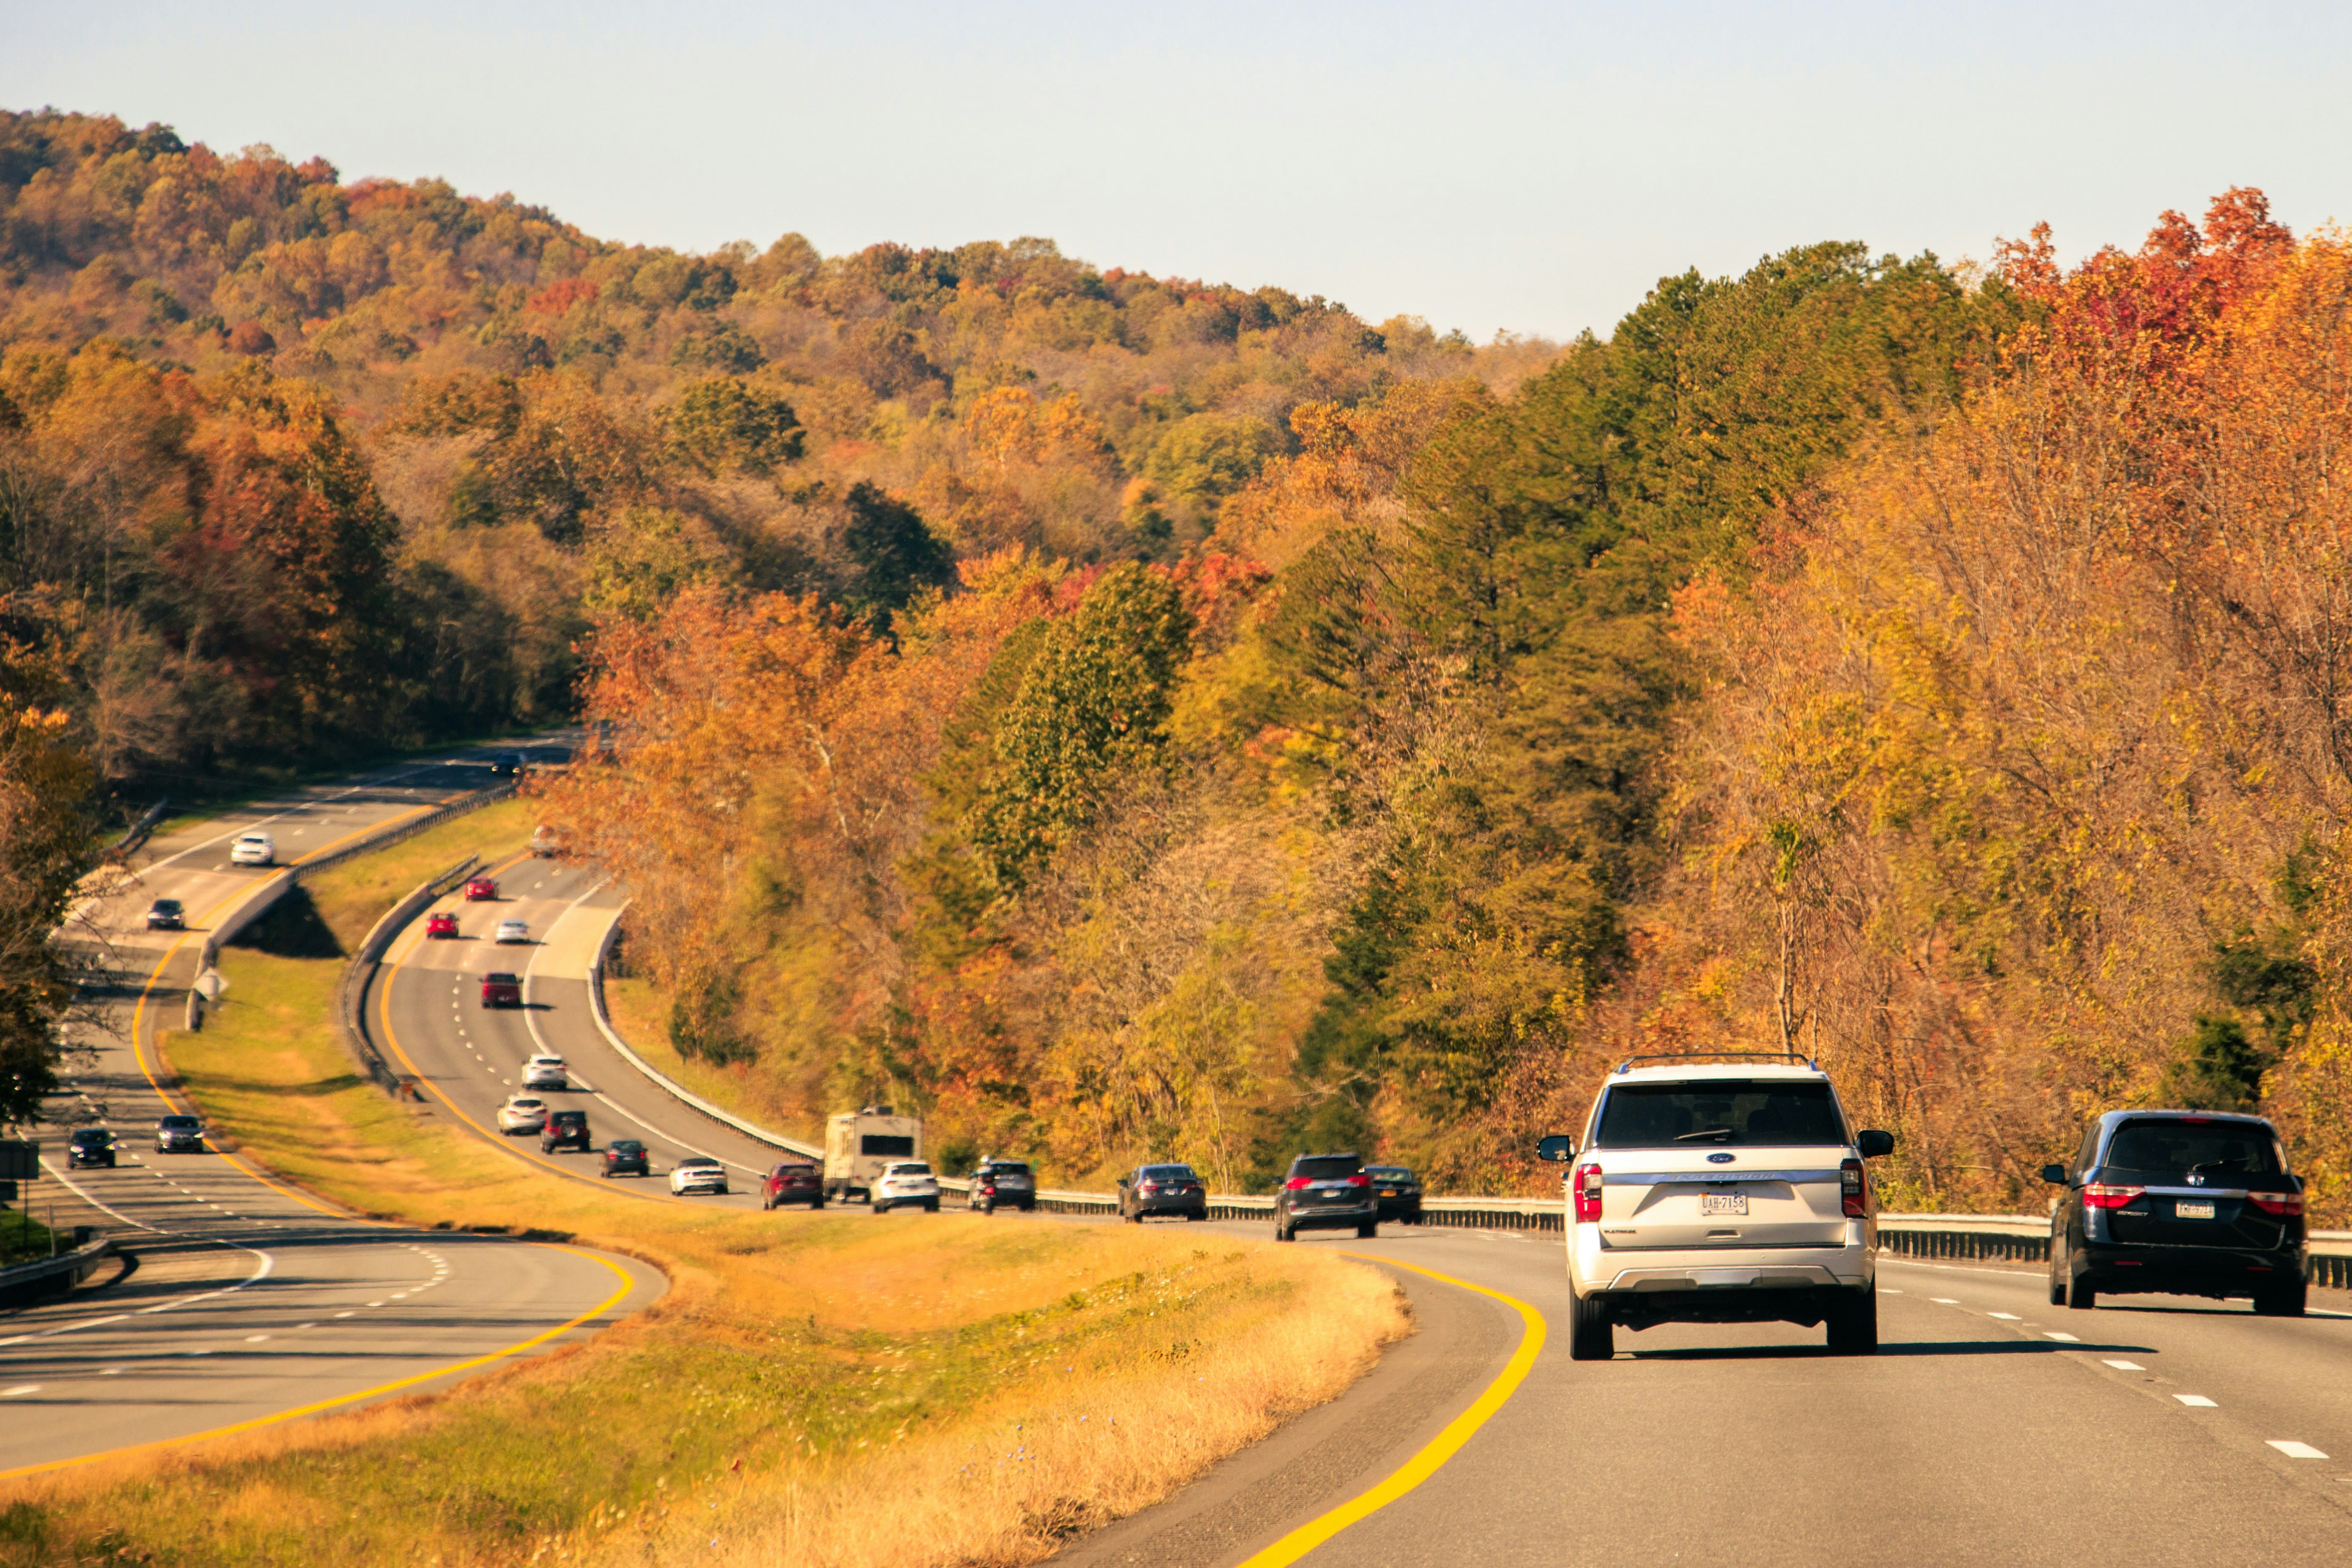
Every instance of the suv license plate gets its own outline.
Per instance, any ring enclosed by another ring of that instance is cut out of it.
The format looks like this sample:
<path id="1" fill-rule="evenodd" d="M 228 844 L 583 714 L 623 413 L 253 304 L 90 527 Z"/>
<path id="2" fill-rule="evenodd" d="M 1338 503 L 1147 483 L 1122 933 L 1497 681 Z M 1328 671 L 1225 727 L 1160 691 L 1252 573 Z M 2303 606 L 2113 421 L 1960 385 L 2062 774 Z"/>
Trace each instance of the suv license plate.
<path id="1" fill-rule="evenodd" d="M 2175 1217 L 2182 1219 L 2213 1219 L 2216 1212 L 2214 1203 L 2210 1201 L 2200 1202 L 2181 1201 L 2174 1205 Z"/>
<path id="2" fill-rule="evenodd" d="M 1704 1215 L 1745 1215 L 1748 1212 L 1747 1195 L 1743 1191 L 1726 1194 L 1706 1193 L 1700 1194 L 1700 1213 Z"/>

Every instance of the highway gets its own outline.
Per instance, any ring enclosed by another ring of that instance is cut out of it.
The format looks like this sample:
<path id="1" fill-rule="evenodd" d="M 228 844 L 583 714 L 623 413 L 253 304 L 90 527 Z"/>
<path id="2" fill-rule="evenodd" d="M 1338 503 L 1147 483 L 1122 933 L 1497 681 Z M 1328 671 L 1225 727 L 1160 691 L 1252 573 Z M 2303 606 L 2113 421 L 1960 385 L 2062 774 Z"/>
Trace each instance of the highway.
<path id="1" fill-rule="evenodd" d="M 43 1134 L 44 1181 L 26 1189 L 35 1207 L 107 1229 L 131 1256 L 67 1296 L 0 1314 L 0 1403 L 15 1408 L 0 1427 L 0 1477 L 37 1472 L 130 1447 L 238 1430 L 293 1415 L 443 1386 L 478 1367 L 590 1332 L 657 1297 L 665 1281 L 646 1265 L 579 1248 L 395 1227 L 353 1218 L 266 1178 L 233 1152 L 156 1154 L 151 1134 L 161 1114 L 192 1110 L 155 1056 L 158 1028 L 177 1026 L 200 943 L 273 870 L 227 865 L 228 841 L 257 825 L 274 834 L 282 861 L 349 843 L 488 783 L 481 754 L 457 753 L 403 764 L 354 781 L 290 792 L 159 837 L 134 858 L 123 887 L 79 909 L 67 934 L 104 952 L 100 1024 L 80 1033 Z M 75 1126 L 109 1126 L 121 1145 L 118 1168 L 66 1172 L 63 1134 Z M 189 914 L 187 932 L 145 931 L 144 910 L 159 896 L 182 899 Z"/>
<path id="2" fill-rule="evenodd" d="M 1412 1566 L 1460 1563 L 1675 1563 L 1713 1560 L 1798 1564 L 1848 1558 L 1944 1563 L 2318 1562 L 2352 1553 L 2352 1300 L 2317 1290 L 2302 1321 L 2256 1318 L 2242 1304 L 2123 1297 L 2090 1313 L 2049 1306 L 2041 1270 L 1881 1259 L 1881 1353 L 1830 1357 L 1819 1331 L 1771 1325 L 1620 1330 L 1614 1361 L 1576 1363 L 1567 1357 L 1568 1285 L 1557 1238 L 1388 1226 L 1376 1241 L 1310 1232 L 1297 1245 L 1334 1248 L 1389 1268 L 1413 1302 L 1419 1331 L 1338 1402 L 1302 1415 L 1164 1502 L 1073 1543 L 1055 1562 L 1070 1564 Z M 575 1089 L 546 1098 L 589 1110 L 594 1139 L 643 1138 L 661 1172 L 690 1152 L 728 1161 L 739 1188 L 730 1197 L 672 1199 L 659 1178 L 613 1184 L 648 1201 L 749 1205 L 751 1179 L 776 1152 L 676 1101 L 614 1053 L 593 1020 L 585 977 L 622 896 L 583 867 L 520 858 L 497 867 L 498 901 L 443 900 L 461 921 L 458 941 L 425 941 L 422 918 L 395 941 L 368 1000 L 367 1026 L 445 1111 L 520 1157 L 582 1180 L 597 1180 L 590 1157 L 540 1154 L 535 1138 L 499 1138 L 493 1117 L 534 1050 L 555 1050 L 572 1065 Z M 259 1268 L 241 1245 L 301 1259 L 307 1294 L 278 1298 L 267 1322 L 239 1302 L 279 1277 L 194 1304 L 268 1341 L 225 1331 L 187 1347 L 243 1355 L 336 1348 L 327 1298 L 392 1300 L 391 1287 L 345 1291 L 301 1216 L 264 1213 L 247 1184 L 237 1201 L 247 1229 L 214 1218 L 205 1248 L 174 1256 L 191 1294 L 235 1286 Z M 427 1278 L 425 1244 L 457 1276 L 472 1240 L 371 1237 L 373 1256 L 403 1255 L 370 1282 Z M 496 967 L 524 975 L 526 1008 L 484 1011 L 478 976 Z M 152 1195 L 161 1215 L 226 1196 L 207 1190 Z M 487 1321 L 535 1287 L 463 1297 Z M 501 947 L 487 940 L 498 920 L 525 920 L 531 942 Z M 1219 1222 L 1190 1231 L 1265 1240 L 1267 1224 Z M 105 1374 L 102 1336 L 72 1352 L 85 1377 Z M 1539 1352 L 1527 1357 L 1531 1319 L 1548 1330 Z M 982 1224 L 1098 1223 L 1005 1215 Z M 156 1389 L 185 1364 L 145 1373 Z M 117 1322 L 56 1337 L 122 1332 Z M 499 1321 L 484 1341 L 527 1325 Z"/>

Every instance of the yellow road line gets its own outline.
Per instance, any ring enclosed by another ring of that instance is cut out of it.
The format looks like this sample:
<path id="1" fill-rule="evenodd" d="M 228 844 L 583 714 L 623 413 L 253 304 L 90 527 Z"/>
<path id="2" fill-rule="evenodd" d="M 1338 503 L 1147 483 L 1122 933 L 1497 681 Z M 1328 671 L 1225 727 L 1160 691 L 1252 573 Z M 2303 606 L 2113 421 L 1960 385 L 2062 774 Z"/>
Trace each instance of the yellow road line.
<path id="1" fill-rule="evenodd" d="M 1499 1301 L 1517 1310 L 1525 1324 L 1521 1343 L 1502 1370 L 1473 1404 L 1398 1469 L 1360 1495 L 1297 1528 L 1245 1561 L 1241 1568 L 1279 1568 L 1293 1563 L 1350 1526 L 1400 1499 L 1433 1477 L 1507 1400 L 1532 1368 L 1545 1343 L 1548 1324 L 1539 1311 L 1531 1305 L 1499 1291 L 1415 1265 L 1359 1253 L 1342 1255 L 1412 1271 Z"/>
<path id="2" fill-rule="evenodd" d="M 192 1435 L 125 1447 L 89 1455 L 0 1471 L 0 1481 L 58 1470 L 153 1450 L 198 1443 L 253 1430 L 391 1394 L 440 1378 L 473 1370 L 537 1347 L 605 1313 L 627 1296 L 636 1284 L 633 1276 L 608 1259 L 579 1248 L 535 1243 L 587 1258 L 606 1268 L 621 1281 L 619 1288 L 596 1307 L 562 1324 L 517 1343 L 468 1360 L 425 1372 L 374 1387 Z"/>

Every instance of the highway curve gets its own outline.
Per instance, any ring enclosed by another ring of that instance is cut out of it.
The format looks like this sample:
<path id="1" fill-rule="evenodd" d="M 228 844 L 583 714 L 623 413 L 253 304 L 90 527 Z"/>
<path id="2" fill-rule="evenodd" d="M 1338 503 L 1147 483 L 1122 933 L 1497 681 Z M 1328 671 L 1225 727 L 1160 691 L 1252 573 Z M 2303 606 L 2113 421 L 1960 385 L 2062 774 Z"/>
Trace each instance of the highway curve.
<path id="1" fill-rule="evenodd" d="M 388 1394 L 434 1389 L 484 1364 L 587 1332 L 651 1300 L 665 1282 L 645 1265 L 578 1248 L 387 1226 L 352 1218 L 263 1177 L 234 1153 L 154 1154 L 151 1132 L 160 1114 L 193 1110 L 156 1063 L 157 1028 L 177 1023 L 204 932 L 271 872 L 226 866 L 227 840 L 255 824 L 268 824 L 285 858 L 337 846 L 487 783 L 487 771 L 458 753 L 259 803 L 155 841 L 134 861 L 130 886 L 79 910 L 68 935 L 109 949 L 103 1025 L 79 1038 L 89 1054 L 69 1065 L 68 1091 L 49 1105 L 44 1140 L 45 1181 L 28 1191 L 35 1205 L 108 1229 L 134 1258 L 64 1298 L 0 1315 L 0 1403 L 16 1408 L 0 1426 L 0 1479 L 123 1449 L 233 1430 Z M 111 1127 L 124 1146 L 119 1168 L 64 1172 L 64 1131 L 87 1124 Z M 145 932 L 144 910 L 154 897 L 182 898 L 191 916 L 187 933 Z"/>
<path id="2" fill-rule="evenodd" d="M 423 914 L 394 940 L 364 1003 L 365 1026 L 400 1070 L 415 1075 L 437 1110 L 535 1164 L 578 1178 L 601 1180 L 599 1156 L 573 1152 L 541 1154 L 536 1136 L 497 1132 L 496 1110 L 521 1083 L 526 1058 L 545 1049 L 565 1057 L 573 1076 L 570 1090 L 537 1091 L 553 1106 L 588 1110 L 593 1142 L 636 1137 L 649 1147 L 654 1173 L 650 1178 L 617 1178 L 612 1187 L 652 1198 L 702 1205 L 756 1206 L 756 1178 L 783 1154 L 679 1103 L 624 1062 L 595 1025 L 589 999 L 589 971 L 623 898 L 590 870 L 565 863 L 522 857 L 488 869 L 500 887 L 498 900 L 469 902 L 455 892 L 426 912 L 455 912 L 461 931 L 457 940 L 426 939 Z M 729 1165 L 730 1194 L 671 1199 L 665 1176 L 677 1161 L 691 1153 L 719 1158 Z M 525 1007 L 485 1010 L 479 1004 L 480 977 L 500 969 L 524 978 Z M 499 921 L 522 919 L 532 936 L 529 944 L 497 945 L 490 940 Z"/>

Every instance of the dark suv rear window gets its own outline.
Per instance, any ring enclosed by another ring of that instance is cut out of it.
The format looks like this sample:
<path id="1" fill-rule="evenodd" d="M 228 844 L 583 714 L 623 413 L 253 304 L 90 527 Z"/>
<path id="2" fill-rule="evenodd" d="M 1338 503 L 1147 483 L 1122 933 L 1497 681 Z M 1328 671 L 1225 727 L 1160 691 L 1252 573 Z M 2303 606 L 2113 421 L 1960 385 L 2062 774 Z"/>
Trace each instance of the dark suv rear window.
<path id="1" fill-rule="evenodd" d="M 1594 1142 L 1602 1148 L 1668 1148 L 1680 1145 L 1832 1146 L 1846 1142 L 1842 1119 L 1825 1082 L 1726 1080 L 1690 1083 L 1623 1084 L 1609 1089 Z"/>
<path id="2" fill-rule="evenodd" d="M 1355 1174 L 1363 1168 L 1356 1158 L 1346 1156 L 1324 1156 L 1320 1157 L 1302 1157 L 1295 1161 L 1291 1173 L 1292 1176 L 1316 1180 L 1343 1179 Z"/>
<path id="3" fill-rule="evenodd" d="M 2101 1168 L 2107 1172 L 2181 1179 L 2194 1173 L 2209 1178 L 2234 1176 L 2270 1176 L 2283 1173 L 2274 1136 L 2268 1127 L 2246 1122 L 2224 1121 L 2200 1122 L 2172 1119 L 2126 1121 L 2112 1137 Z"/>
<path id="4" fill-rule="evenodd" d="M 1024 1163 L 1001 1161 L 991 1163 L 985 1169 L 990 1173 L 1002 1176 L 1027 1176 L 1032 1173 L 1029 1166 Z"/>

